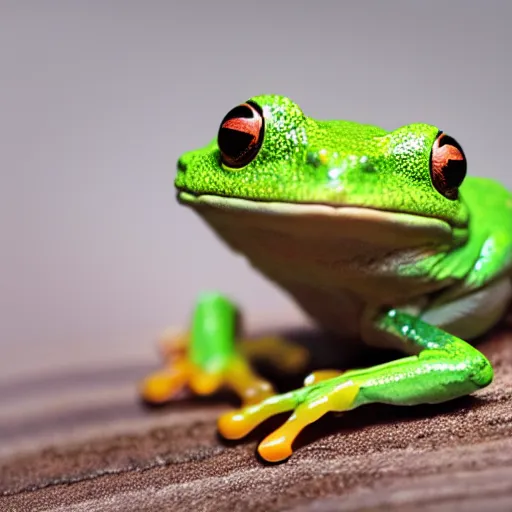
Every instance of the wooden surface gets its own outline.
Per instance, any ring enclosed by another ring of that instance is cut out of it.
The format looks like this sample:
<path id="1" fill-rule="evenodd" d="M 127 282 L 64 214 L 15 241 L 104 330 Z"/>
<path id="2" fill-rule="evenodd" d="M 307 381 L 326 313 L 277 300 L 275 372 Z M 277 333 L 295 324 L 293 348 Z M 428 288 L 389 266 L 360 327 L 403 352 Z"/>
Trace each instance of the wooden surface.
<path id="1" fill-rule="evenodd" d="M 293 457 L 283 465 L 265 465 L 255 457 L 256 440 L 264 436 L 265 428 L 241 443 L 223 443 L 216 437 L 215 418 L 229 406 L 219 401 L 184 400 L 163 409 L 149 410 L 138 404 L 134 383 L 149 370 L 142 366 L 58 374 L 48 377 L 0 387 L 0 511 L 147 511 L 151 510 L 190 511 L 257 511 L 290 510 L 297 511 L 416 510 L 512 511 L 512 334 L 510 326 L 501 327 L 479 344 L 495 365 L 496 377 L 492 385 L 476 395 L 441 405 L 404 408 L 371 405 L 338 417 L 331 414 L 305 432 Z"/>

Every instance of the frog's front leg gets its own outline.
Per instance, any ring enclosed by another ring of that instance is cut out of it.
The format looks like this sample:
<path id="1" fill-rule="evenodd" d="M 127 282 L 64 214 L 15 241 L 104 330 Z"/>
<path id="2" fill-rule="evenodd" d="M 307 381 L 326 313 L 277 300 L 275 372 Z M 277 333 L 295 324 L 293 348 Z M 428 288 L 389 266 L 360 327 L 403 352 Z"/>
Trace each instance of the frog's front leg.
<path id="1" fill-rule="evenodd" d="M 227 388 L 235 392 L 245 404 L 257 403 L 275 393 L 272 385 L 258 375 L 252 370 L 249 360 L 252 356 L 257 358 L 261 350 L 265 351 L 268 359 L 285 358 L 289 362 L 288 367 L 304 365 L 307 355 L 299 347 L 295 347 L 280 338 L 265 338 L 253 341 L 236 340 L 237 309 L 235 305 L 222 295 L 215 293 L 204 293 L 198 300 L 194 310 L 190 332 L 186 335 L 179 336 L 163 347 L 164 356 L 167 360 L 165 368 L 150 375 L 141 384 L 141 395 L 146 402 L 157 404 L 169 401 L 182 389 L 189 387 L 197 395 L 211 395 L 221 388 Z"/>
<path id="2" fill-rule="evenodd" d="M 375 320 L 375 327 L 382 334 L 400 340 L 410 354 L 412 347 L 418 354 L 366 369 L 349 371 L 328 379 L 309 377 L 311 384 L 297 390 L 268 398 L 262 402 L 224 415 L 219 420 L 219 430 L 224 437 L 230 439 L 242 438 L 259 424 L 273 415 L 289 411 L 294 411 L 285 423 L 260 443 L 258 451 L 264 460 L 276 462 L 288 458 L 292 453 L 292 443 L 303 428 L 331 411 L 347 411 L 364 404 L 376 402 L 399 405 L 411 405 L 442 402 L 471 393 L 489 384 L 493 377 L 493 370 L 488 360 L 476 349 L 464 341 L 411 315 L 395 310 L 389 310 Z"/>

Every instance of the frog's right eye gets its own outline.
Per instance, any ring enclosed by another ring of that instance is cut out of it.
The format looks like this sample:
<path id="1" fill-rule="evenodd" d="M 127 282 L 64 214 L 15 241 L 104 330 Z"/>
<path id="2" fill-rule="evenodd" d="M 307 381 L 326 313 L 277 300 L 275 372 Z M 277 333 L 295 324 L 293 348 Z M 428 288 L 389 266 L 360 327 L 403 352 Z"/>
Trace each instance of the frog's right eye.
<path id="1" fill-rule="evenodd" d="M 220 150 L 222 163 L 231 168 L 240 168 L 249 164 L 256 156 L 262 144 L 264 135 L 264 119 L 260 107 L 253 102 L 249 101 L 232 109 L 224 118 L 221 123 L 218 134 L 218 145 Z"/>
<path id="2" fill-rule="evenodd" d="M 467 162 L 462 148 L 455 139 L 442 132 L 439 132 L 433 145 L 430 158 L 430 167 L 432 182 L 435 188 L 445 197 L 453 200 L 458 198 L 458 190 L 464 179 L 466 174 Z"/>

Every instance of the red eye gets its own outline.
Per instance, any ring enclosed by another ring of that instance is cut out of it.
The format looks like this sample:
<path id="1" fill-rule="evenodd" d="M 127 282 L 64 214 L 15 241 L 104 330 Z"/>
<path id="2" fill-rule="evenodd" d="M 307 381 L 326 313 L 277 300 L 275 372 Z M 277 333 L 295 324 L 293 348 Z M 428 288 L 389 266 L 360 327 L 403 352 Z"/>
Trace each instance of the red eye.
<path id="1" fill-rule="evenodd" d="M 458 190 L 463 181 L 466 174 L 467 164 L 466 158 L 461 146 L 451 137 L 441 132 L 440 131 L 433 145 L 430 160 L 430 169 L 432 182 L 437 191 L 449 199 L 457 199 L 458 195 Z"/>
<path id="2" fill-rule="evenodd" d="M 260 148 L 263 141 L 264 129 L 264 120 L 260 107 L 254 103 L 249 101 L 232 109 L 222 120 L 218 135 L 218 144 L 221 154 L 222 163 L 232 168 L 240 168 L 250 163 L 256 156 Z"/>

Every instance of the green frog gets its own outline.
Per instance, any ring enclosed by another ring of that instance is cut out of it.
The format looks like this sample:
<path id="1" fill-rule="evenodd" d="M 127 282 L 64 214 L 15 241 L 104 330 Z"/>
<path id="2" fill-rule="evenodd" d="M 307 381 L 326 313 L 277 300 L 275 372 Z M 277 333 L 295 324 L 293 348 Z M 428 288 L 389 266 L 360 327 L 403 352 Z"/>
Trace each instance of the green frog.
<path id="1" fill-rule="evenodd" d="M 142 384 L 142 395 L 148 402 L 166 402 L 185 386 L 200 395 L 209 395 L 226 386 L 241 397 L 242 406 L 219 417 L 219 433 L 227 439 L 240 439 L 269 417 L 288 412 L 289 418 L 259 444 L 258 452 L 265 461 L 278 462 L 290 457 L 294 440 L 302 429 L 331 411 L 342 412 L 376 402 L 398 405 L 438 403 L 474 392 L 492 383 L 493 369 L 487 358 L 469 342 L 487 331 L 501 319 L 511 299 L 512 237 L 512 195 L 499 183 L 487 178 L 466 177 L 467 159 L 458 141 L 435 126 L 416 122 L 389 132 L 380 127 L 339 120 L 318 120 L 308 117 L 291 98 L 262 94 L 235 107 L 222 119 L 217 137 L 206 146 L 184 154 L 178 159 L 176 182 L 179 202 L 194 209 L 233 250 L 244 255 L 255 268 L 283 288 L 321 328 L 335 334 L 341 345 L 355 339 L 372 346 L 400 349 L 405 356 L 377 366 L 353 370 L 319 369 L 306 377 L 302 388 L 280 394 L 252 368 L 237 332 L 238 307 L 216 291 L 202 294 L 197 302 L 188 334 L 181 337 L 173 356 L 173 364 L 149 376 Z M 276 342 L 272 348 L 283 361 L 293 355 L 287 344 Z"/>

